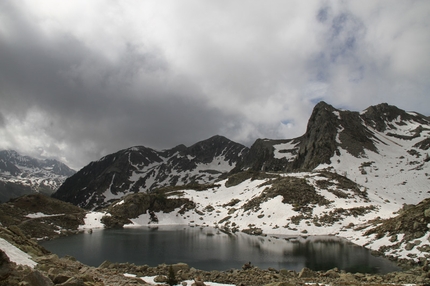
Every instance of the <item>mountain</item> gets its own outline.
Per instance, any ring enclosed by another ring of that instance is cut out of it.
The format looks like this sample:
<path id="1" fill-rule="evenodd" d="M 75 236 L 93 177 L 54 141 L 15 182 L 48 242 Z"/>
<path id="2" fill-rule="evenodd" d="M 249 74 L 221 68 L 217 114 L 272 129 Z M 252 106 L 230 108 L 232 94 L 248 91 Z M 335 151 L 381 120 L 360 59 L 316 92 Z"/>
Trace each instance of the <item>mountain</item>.
<path id="1" fill-rule="evenodd" d="M 341 156 L 341 151 L 358 159 L 377 154 L 383 156 L 384 150 L 390 149 L 406 155 L 410 152 L 417 152 L 425 156 L 430 146 L 430 139 L 428 138 L 429 118 L 415 112 L 407 112 L 396 107 L 385 103 L 370 107 L 361 112 L 356 112 L 337 109 L 322 101 L 316 105 L 309 120 L 305 134 L 298 138 L 282 140 L 259 139 L 251 146 L 250 151 L 238 165 L 235 170 L 250 169 L 257 171 L 310 171 L 322 164 L 335 164 L 337 157 Z M 414 145 L 405 144 L 414 141 Z"/>
<path id="2" fill-rule="evenodd" d="M 168 150 L 158 151 L 142 146 L 132 147 L 104 157 L 98 161 L 92 162 L 68 179 L 64 183 L 52 196 L 85 208 L 91 208 L 107 206 L 109 201 L 120 198 L 130 193 L 148 192 L 154 189 L 167 186 L 197 184 L 211 184 L 232 170 L 243 155 L 248 152 L 248 148 L 221 136 L 215 136 L 188 147 L 180 145 Z"/>
<path id="3" fill-rule="evenodd" d="M 415 112 L 408 112 L 385 103 L 370 107 L 360 112 L 337 109 L 322 101 L 315 106 L 303 136 L 291 139 L 257 139 L 250 149 L 220 136 L 216 136 L 189 147 L 181 145 L 169 150 L 157 151 L 144 147 L 132 147 L 107 156 L 90 164 L 68 179 L 64 183 L 53 196 L 89 209 L 103 208 L 104 216 L 101 222 L 107 227 L 120 227 L 124 225 L 179 224 L 214 226 L 226 232 L 242 231 L 250 234 L 299 235 L 335 235 L 344 237 L 355 243 L 399 258 L 414 259 L 430 256 L 429 236 L 430 212 L 428 208 L 430 173 L 430 118 Z"/>
<path id="4" fill-rule="evenodd" d="M 383 193 L 388 193 L 384 180 L 392 180 L 396 183 L 395 193 L 410 192 L 413 181 L 421 186 L 428 184 L 428 172 L 420 172 L 428 167 L 430 141 L 429 136 L 430 127 L 429 118 L 415 112 L 408 112 L 385 103 L 370 107 L 361 112 L 336 109 L 323 101 L 315 106 L 308 123 L 305 134 L 297 138 L 289 139 L 259 139 L 249 148 L 221 136 L 215 136 L 188 147 L 181 145 L 168 150 L 158 151 L 142 146 L 132 147 L 107 156 L 86 166 L 72 177 L 68 178 L 53 196 L 88 209 L 107 206 L 109 202 L 121 198 L 130 193 L 147 192 L 164 186 L 181 186 L 193 184 L 211 184 L 222 178 L 244 171 L 285 173 L 301 171 L 310 172 L 314 170 L 326 169 L 341 174 L 360 185 L 375 189 Z M 371 172 L 380 177 L 372 176 Z"/>
<path id="5" fill-rule="evenodd" d="M 4 202 L 12 198 L 31 193 L 38 192 L 50 195 L 64 182 L 66 178 L 74 174 L 76 172 L 57 160 L 49 159 L 40 160 L 29 156 L 21 156 L 18 152 L 11 150 L 0 151 L 0 201 Z"/>

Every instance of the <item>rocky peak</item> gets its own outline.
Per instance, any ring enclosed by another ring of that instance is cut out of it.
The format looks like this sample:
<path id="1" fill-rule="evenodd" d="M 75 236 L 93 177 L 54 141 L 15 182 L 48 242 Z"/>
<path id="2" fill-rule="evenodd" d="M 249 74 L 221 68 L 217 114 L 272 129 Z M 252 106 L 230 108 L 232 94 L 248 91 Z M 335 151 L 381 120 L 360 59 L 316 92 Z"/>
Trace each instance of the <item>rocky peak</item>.
<path id="1" fill-rule="evenodd" d="M 395 106 L 386 103 L 382 103 L 374 106 L 371 106 L 364 111 L 361 116 L 368 126 L 371 126 L 378 131 L 382 132 L 388 129 L 396 129 L 395 125 L 392 122 L 397 120 L 398 124 L 405 124 L 404 121 L 414 121 L 423 124 L 428 124 L 429 121 L 427 117 L 417 113 L 409 113 Z"/>
<path id="2" fill-rule="evenodd" d="M 301 142 L 299 146 L 299 152 L 297 158 L 289 168 L 290 170 L 301 169 L 311 170 L 321 163 L 330 163 L 330 159 L 333 155 L 336 149 L 336 138 L 340 120 L 339 116 L 340 112 L 332 106 L 322 101 L 315 106 L 308 122 L 306 133 L 301 138 Z"/>
<path id="3" fill-rule="evenodd" d="M 217 135 L 205 140 L 197 143 L 191 146 L 186 150 L 189 155 L 194 156 L 200 158 L 200 161 L 204 163 L 208 163 L 212 161 L 214 157 L 222 156 L 226 156 L 227 161 L 232 163 L 236 161 L 237 162 L 240 156 L 242 151 L 246 150 L 247 148 L 240 144 L 234 142 L 220 135 Z"/>
<path id="4" fill-rule="evenodd" d="M 106 156 L 96 162 L 91 163 L 66 181 L 53 196 L 58 198 L 86 208 L 91 208 L 103 206 L 110 200 L 120 198 L 128 193 L 149 192 L 159 187 L 193 184 L 197 183 L 201 184 L 212 183 L 222 175 L 227 173 L 234 168 L 248 148 L 221 136 L 215 136 L 188 147 L 180 145 L 168 150 L 158 151 L 142 146 L 132 147 Z"/>

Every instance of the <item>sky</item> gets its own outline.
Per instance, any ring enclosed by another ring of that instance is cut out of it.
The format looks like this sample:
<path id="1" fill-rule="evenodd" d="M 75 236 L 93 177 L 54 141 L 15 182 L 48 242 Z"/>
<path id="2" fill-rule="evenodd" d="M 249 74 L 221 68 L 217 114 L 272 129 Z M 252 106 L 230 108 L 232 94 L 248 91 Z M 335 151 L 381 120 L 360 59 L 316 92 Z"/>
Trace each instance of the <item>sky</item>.
<path id="1" fill-rule="evenodd" d="M 13 149 L 23 154 L 43 158 L 55 158 L 78 170 L 92 161 L 125 148 L 141 145 L 158 150 L 171 148 L 181 144 L 188 146 L 215 135 L 221 135 L 250 147 L 257 138 L 285 139 L 294 138 L 304 134 L 309 117 L 315 104 L 323 100 L 337 108 L 360 111 L 372 105 L 385 102 L 403 109 L 430 115 L 430 1 L 381 0 L 371 1 L 290 1 L 218 0 L 125 0 L 60 1 L 48 0 L 2 0 L 0 4 L 0 149 Z"/>

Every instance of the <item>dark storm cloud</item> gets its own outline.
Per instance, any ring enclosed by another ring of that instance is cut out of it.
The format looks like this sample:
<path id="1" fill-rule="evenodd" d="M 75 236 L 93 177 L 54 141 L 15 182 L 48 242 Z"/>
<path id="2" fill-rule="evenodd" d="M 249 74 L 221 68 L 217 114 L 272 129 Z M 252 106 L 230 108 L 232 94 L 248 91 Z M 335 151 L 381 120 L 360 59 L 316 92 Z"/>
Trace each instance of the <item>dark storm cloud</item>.
<path id="1" fill-rule="evenodd" d="M 6 121 L 2 113 L 0 113 L 0 128 L 2 128 L 6 125 Z"/>
<path id="2" fill-rule="evenodd" d="M 77 168 L 112 152 L 135 145 L 143 145 L 157 149 L 169 148 L 182 143 L 189 145 L 219 133 L 248 146 L 257 138 L 290 138 L 302 135 L 312 108 L 320 100 L 357 111 L 384 101 L 402 108 L 427 114 L 430 68 L 430 37 L 428 31 L 430 6 L 427 1 L 360 1 L 274 1 L 266 5 L 252 1 L 159 1 L 98 2 L 78 0 L 71 2 L 17 0 L 0 2 L 0 148 L 14 148 L 31 155 L 56 157 Z"/>
<path id="3" fill-rule="evenodd" d="M 204 102 L 195 95 L 200 92 L 189 80 L 169 74 L 168 66 L 160 54 L 148 52 L 143 54 L 135 49 L 132 44 L 127 44 L 115 62 L 111 62 L 85 47 L 83 43 L 71 35 L 59 35 L 49 38 L 18 11 L 16 6 L 3 4 L 2 14 L 8 24 L 8 31 L 11 36 L 7 39 L 2 39 L 0 79 L 2 87 L 2 111 L 13 114 L 24 120 L 28 112 L 35 110 L 50 119 L 42 131 L 55 142 L 68 142 L 82 152 L 81 156 L 95 159 L 104 152 L 113 152 L 130 146 L 143 144 L 160 148 L 170 147 L 182 143 L 191 143 L 194 138 L 204 139 L 217 131 L 217 126 L 222 123 L 222 112 L 206 106 Z"/>

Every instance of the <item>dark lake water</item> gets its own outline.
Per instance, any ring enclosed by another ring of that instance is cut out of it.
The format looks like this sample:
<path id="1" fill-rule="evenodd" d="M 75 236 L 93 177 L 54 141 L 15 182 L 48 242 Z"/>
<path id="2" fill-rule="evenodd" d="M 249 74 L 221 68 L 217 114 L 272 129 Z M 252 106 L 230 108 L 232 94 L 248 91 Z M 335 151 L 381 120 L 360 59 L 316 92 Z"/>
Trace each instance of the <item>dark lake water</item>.
<path id="1" fill-rule="evenodd" d="M 205 270 L 227 270 L 233 268 L 241 268 L 244 263 L 249 262 L 261 269 L 274 268 L 300 271 L 304 266 L 314 270 L 327 270 L 336 267 L 349 272 L 378 273 L 386 273 L 400 269 L 395 264 L 384 258 L 372 256 L 369 250 L 355 245 L 345 240 L 329 236 L 318 236 L 303 238 L 281 238 L 250 236 L 243 233 L 228 235 L 213 228 L 195 228 L 180 226 L 161 226 L 157 229 L 143 227 L 139 228 L 109 229 L 94 230 L 92 234 L 86 233 L 43 242 L 41 244 L 47 249 L 61 257 L 67 255 L 73 256 L 83 263 L 92 266 L 99 266 L 103 261 L 108 260 L 112 262 L 127 262 L 143 265 L 155 266 L 162 263 L 170 264 L 180 262 L 184 262 L 195 268 Z"/>

